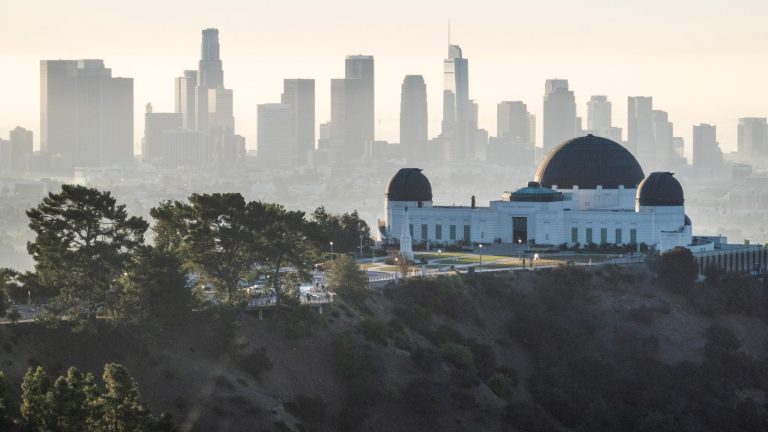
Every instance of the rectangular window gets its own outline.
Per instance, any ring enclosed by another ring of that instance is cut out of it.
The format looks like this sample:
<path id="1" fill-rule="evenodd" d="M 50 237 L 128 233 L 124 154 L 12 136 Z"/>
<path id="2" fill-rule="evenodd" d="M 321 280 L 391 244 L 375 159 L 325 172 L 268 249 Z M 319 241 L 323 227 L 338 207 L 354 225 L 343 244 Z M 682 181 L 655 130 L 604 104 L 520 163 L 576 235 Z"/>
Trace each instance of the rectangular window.
<path id="1" fill-rule="evenodd" d="M 464 235 L 463 240 L 468 242 L 471 241 L 471 236 L 470 225 L 464 225 Z"/>
<path id="2" fill-rule="evenodd" d="M 413 237 L 414 239 L 414 226 L 413 224 L 409 224 L 409 233 L 412 239 Z"/>
<path id="3" fill-rule="evenodd" d="M 607 244 L 607 228 L 601 228 L 601 230 L 600 234 L 601 238 L 600 237 L 601 244 Z"/>
<path id="4" fill-rule="evenodd" d="M 450 225 L 450 240 L 456 240 L 456 225 Z"/>
<path id="5" fill-rule="evenodd" d="M 421 227 L 421 240 L 427 240 L 428 238 L 428 225 L 426 224 L 422 224 Z"/>
<path id="6" fill-rule="evenodd" d="M 591 228 L 586 228 L 586 244 L 588 245 L 592 243 L 593 243 L 593 229 Z"/>
<path id="7" fill-rule="evenodd" d="M 621 228 L 617 228 L 615 232 L 615 243 L 620 245 L 623 244 L 622 234 L 622 230 Z"/>
<path id="8" fill-rule="evenodd" d="M 435 239 L 438 240 L 442 240 L 442 225 L 438 224 L 435 227 Z"/>
<path id="9" fill-rule="evenodd" d="M 637 231 L 635 228 L 631 228 L 633 229 L 630 229 L 630 243 L 633 244 L 637 244 Z"/>
<path id="10" fill-rule="evenodd" d="M 576 227 L 572 227 L 571 232 L 571 240 L 574 244 L 578 242 L 578 228 Z"/>

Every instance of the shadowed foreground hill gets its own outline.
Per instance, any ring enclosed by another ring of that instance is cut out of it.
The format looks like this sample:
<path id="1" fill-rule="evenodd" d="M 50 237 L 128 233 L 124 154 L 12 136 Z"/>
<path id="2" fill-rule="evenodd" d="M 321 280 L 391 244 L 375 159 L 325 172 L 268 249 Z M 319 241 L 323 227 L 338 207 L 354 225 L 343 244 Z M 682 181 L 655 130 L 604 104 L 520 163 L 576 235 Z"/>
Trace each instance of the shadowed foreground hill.
<path id="1" fill-rule="evenodd" d="M 154 413 L 169 411 L 182 431 L 357 430 L 384 431 L 410 430 L 633 431 L 755 431 L 768 429 L 766 394 L 768 387 L 768 328 L 764 287 L 751 279 L 715 275 L 682 292 L 658 281 L 644 266 L 630 269 L 607 266 L 592 271 L 576 268 L 471 277 L 418 280 L 370 294 L 365 302 L 340 303 L 324 315 L 289 308 L 260 322 L 252 316 L 223 311 L 198 314 L 185 323 L 172 327 L 102 328 L 73 335 L 67 328 L 47 329 L 34 324 L 3 327 L 0 365 L 16 397 L 23 372 L 31 365 L 41 364 L 52 374 L 61 374 L 70 366 L 97 373 L 109 362 L 122 363 L 138 381 L 143 398 Z"/>

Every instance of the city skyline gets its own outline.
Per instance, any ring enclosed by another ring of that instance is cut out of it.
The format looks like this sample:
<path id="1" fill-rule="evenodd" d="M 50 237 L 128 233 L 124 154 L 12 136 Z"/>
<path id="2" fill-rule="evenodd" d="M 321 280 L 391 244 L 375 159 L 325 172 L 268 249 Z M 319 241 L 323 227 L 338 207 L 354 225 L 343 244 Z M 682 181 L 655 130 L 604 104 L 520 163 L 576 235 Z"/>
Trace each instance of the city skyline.
<path id="1" fill-rule="evenodd" d="M 411 16 L 396 16 L 397 2 L 388 7 L 375 5 L 367 10 L 379 13 L 375 23 L 362 16 L 328 33 L 308 17 L 320 9 L 325 17 L 340 9 L 346 2 L 292 5 L 304 12 L 288 23 L 287 6 L 239 5 L 244 9 L 264 12 L 250 25 L 227 9 L 236 6 L 227 2 L 208 15 L 190 13 L 189 20 L 176 20 L 167 28 L 152 27 L 174 2 L 165 4 L 141 26 L 112 25 L 124 13 L 136 13 L 124 8 L 100 10 L 104 26 L 97 40 L 57 37 L 44 30 L 52 18 L 65 17 L 77 27 L 87 22 L 77 14 L 86 3 L 74 2 L 67 8 L 53 4 L 44 6 L 49 12 L 34 23 L 20 19 L 40 2 L 8 8 L 9 25 L 0 30 L 7 40 L 12 31 L 14 43 L 0 57 L 0 66 L 7 77 L 0 90 L 11 103 L 0 108 L 0 132 L 19 125 L 35 131 L 35 148 L 39 148 L 39 79 L 34 72 L 40 59 L 69 58 L 103 58 L 116 75 L 134 78 L 134 150 L 139 152 L 144 105 L 151 102 L 158 112 L 173 111 L 173 80 L 199 58 L 199 29 L 217 26 L 221 32 L 222 57 L 227 68 L 227 87 L 237 92 L 234 108 L 238 132 L 246 136 L 248 149 L 256 148 L 256 105 L 278 100 L 284 78 L 308 78 L 316 81 L 316 125 L 330 119 L 330 79 L 343 74 L 342 59 L 351 54 L 373 55 L 376 60 L 376 139 L 398 142 L 400 87 L 405 74 L 423 75 L 428 89 L 429 137 L 439 134 L 442 117 L 436 108 L 442 106 L 442 62 L 447 41 L 447 21 L 453 16 L 452 42 L 460 45 L 467 58 L 473 59 L 469 93 L 479 106 L 479 126 L 495 136 L 496 104 L 504 100 L 522 100 L 533 114 L 541 117 L 541 82 L 553 78 L 568 79 L 575 94 L 578 115 L 586 121 L 586 103 L 593 94 L 607 95 L 614 105 L 613 124 L 627 131 L 626 96 L 653 96 L 654 104 L 664 108 L 685 142 L 690 157 L 691 127 L 702 122 L 718 125 L 718 138 L 725 152 L 735 151 L 738 118 L 768 116 L 768 102 L 750 96 L 764 75 L 765 66 L 757 60 L 763 27 L 745 25 L 767 6 L 747 0 L 732 8 L 715 8 L 716 2 L 696 3 L 696 24 L 676 23 L 692 13 L 685 4 L 665 5 L 666 14 L 654 23 L 654 32 L 628 31 L 626 36 L 612 31 L 625 24 L 634 29 L 662 3 L 651 1 L 647 12 L 636 6 L 613 7 L 599 1 L 577 6 L 551 1 L 573 22 L 595 16 L 590 6 L 601 6 L 598 16 L 602 25 L 562 39 L 565 32 L 556 28 L 565 19 L 535 20 L 541 31 L 532 40 L 529 25 L 507 26 L 502 16 L 511 6 L 494 3 L 458 14 L 458 2 L 448 2 L 436 13 L 433 1 L 414 4 Z M 279 25 L 288 26 L 298 37 L 264 38 Z M 545 13 L 536 6 L 519 6 L 520 12 L 534 18 Z M 364 21 L 370 30 L 351 38 L 338 32 L 363 28 Z M 385 31 L 387 19 L 402 24 L 397 32 Z M 31 37 L 27 37 L 13 21 L 23 21 Z M 354 14 L 346 13 L 330 22 L 354 18 Z M 311 34 L 313 44 L 299 43 Z M 541 137 L 542 122 L 537 123 L 537 137 Z M 621 22 L 632 14 L 635 20 Z"/>

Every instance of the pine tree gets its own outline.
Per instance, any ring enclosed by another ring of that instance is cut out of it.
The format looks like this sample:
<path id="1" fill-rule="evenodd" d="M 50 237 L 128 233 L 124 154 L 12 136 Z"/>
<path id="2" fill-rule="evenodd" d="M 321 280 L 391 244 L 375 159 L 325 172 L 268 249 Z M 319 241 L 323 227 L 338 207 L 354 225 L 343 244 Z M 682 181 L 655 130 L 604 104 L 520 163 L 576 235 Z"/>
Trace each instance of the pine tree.
<path id="1" fill-rule="evenodd" d="M 122 365 L 111 363 L 105 365 L 103 377 L 105 384 L 105 391 L 101 398 L 103 409 L 102 426 L 101 431 L 110 432 L 143 432 L 151 430 L 152 419 L 146 407 L 141 403 L 139 390 L 136 382 Z"/>
<path id="2" fill-rule="evenodd" d="M 51 383 L 49 378 L 42 366 L 38 366 L 35 368 L 29 368 L 24 377 L 22 383 L 22 393 L 21 416 L 24 423 L 29 430 L 46 430 L 51 416 L 52 411 L 48 394 L 51 389 Z"/>
<path id="3" fill-rule="evenodd" d="M 84 378 L 83 374 L 73 367 L 70 367 L 65 376 L 59 377 L 55 382 L 49 395 L 52 418 L 57 431 L 62 432 L 71 432 L 82 431 L 87 422 L 88 414 L 88 409 Z"/>

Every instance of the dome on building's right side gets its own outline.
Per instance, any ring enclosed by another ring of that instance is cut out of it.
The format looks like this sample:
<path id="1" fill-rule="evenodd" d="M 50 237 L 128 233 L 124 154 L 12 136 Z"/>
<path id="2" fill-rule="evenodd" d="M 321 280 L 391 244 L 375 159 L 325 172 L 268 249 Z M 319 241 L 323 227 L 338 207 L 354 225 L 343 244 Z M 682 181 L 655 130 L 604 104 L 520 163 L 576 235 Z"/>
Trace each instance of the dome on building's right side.
<path id="1" fill-rule="evenodd" d="M 634 189 L 645 177 L 640 165 L 634 156 L 622 145 L 608 139 L 590 135 L 569 140 L 552 149 L 538 167 L 534 180 L 545 187 L 557 186 L 558 189 L 570 189 L 576 186 L 582 189 L 595 189 L 600 186 L 605 189 L 616 189 L 622 185 L 628 189 Z"/>
<path id="2" fill-rule="evenodd" d="M 683 189 L 678 180 L 674 178 L 674 174 L 669 172 L 654 172 L 641 182 L 637 192 L 637 200 L 640 206 L 684 206 L 684 194 Z"/>

